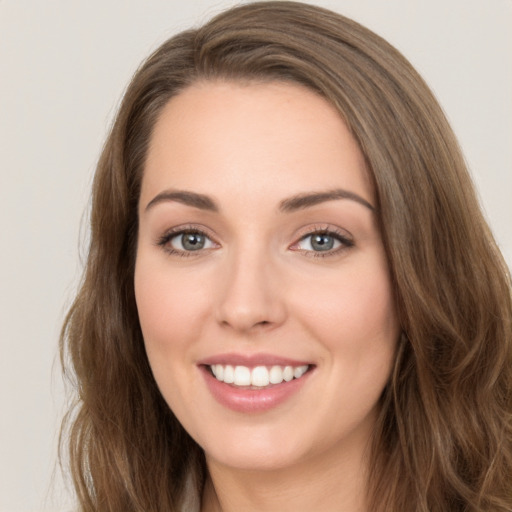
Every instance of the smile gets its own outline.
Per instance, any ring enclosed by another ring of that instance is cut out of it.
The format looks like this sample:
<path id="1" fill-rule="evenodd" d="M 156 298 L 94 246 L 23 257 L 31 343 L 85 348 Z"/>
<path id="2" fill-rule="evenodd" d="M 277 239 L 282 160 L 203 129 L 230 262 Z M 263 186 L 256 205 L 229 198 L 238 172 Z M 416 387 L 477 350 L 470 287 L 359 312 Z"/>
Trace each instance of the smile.
<path id="1" fill-rule="evenodd" d="M 231 384 L 236 387 L 252 388 L 254 389 L 263 388 L 301 378 L 307 371 L 310 365 L 292 366 L 283 366 L 275 365 L 271 367 L 263 366 L 257 366 L 252 369 L 246 366 L 239 365 L 235 366 L 231 365 L 214 364 L 209 366 L 210 370 L 217 380 L 226 384 Z"/>
<path id="2" fill-rule="evenodd" d="M 317 365 L 303 360 L 295 360 L 284 357 L 261 353 L 252 355 L 232 354 L 219 354 L 199 361 L 198 366 L 207 388 L 215 400 L 221 405 L 239 413 L 263 413 L 277 407 L 285 402 L 293 401 L 295 396 L 300 395 L 300 390 L 307 386 L 316 372 Z"/>

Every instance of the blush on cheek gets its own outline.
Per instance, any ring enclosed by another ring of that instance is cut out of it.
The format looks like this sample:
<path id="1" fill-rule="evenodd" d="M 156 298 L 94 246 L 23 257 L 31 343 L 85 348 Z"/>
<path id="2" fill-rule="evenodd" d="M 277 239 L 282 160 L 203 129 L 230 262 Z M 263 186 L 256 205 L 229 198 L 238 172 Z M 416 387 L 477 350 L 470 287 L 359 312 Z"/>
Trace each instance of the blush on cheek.
<path id="1" fill-rule="evenodd" d="M 390 289 L 387 271 L 355 272 L 348 276 L 340 273 L 338 278 L 325 283 L 315 283 L 315 286 L 302 286 L 303 292 L 294 294 L 294 307 L 301 310 L 301 317 L 307 324 L 308 330 L 335 351 L 342 349 L 348 360 L 351 354 L 356 360 L 369 351 L 381 354 L 387 364 L 392 356 L 399 334 L 399 328 L 396 316 L 394 302 Z"/>
<path id="2" fill-rule="evenodd" d="M 155 355 L 154 359 L 160 358 L 166 360 L 175 359 L 174 354 L 178 354 L 197 339 L 205 323 L 204 316 L 208 310 L 208 302 L 207 295 L 197 281 L 189 279 L 185 279 L 177 273 L 163 272 L 141 261 L 141 265 L 135 274 L 135 292 L 139 318 L 148 356 Z"/>

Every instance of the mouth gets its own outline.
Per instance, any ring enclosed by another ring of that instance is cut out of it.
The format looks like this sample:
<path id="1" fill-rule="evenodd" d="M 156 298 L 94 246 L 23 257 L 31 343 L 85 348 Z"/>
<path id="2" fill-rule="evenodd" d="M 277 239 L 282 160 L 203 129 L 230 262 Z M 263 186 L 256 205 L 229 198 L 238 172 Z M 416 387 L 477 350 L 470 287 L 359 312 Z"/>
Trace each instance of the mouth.
<path id="1" fill-rule="evenodd" d="M 205 384 L 216 401 L 225 407 L 239 413 L 264 413 L 294 399 L 293 397 L 300 396 L 301 390 L 308 386 L 307 382 L 312 381 L 311 376 L 314 372 L 316 365 L 306 361 L 294 360 L 266 354 L 243 355 L 239 354 L 225 354 L 215 356 L 199 362 L 198 366 L 205 380 Z"/>
<path id="2" fill-rule="evenodd" d="M 312 369 L 312 365 L 307 364 L 295 366 L 289 365 L 283 366 L 279 365 L 250 367 L 241 365 L 216 364 L 206 365 L 207 369 L 216 380 L 240 389 L 251 389 L 256 390 L 268 388 L 287 382 L 294 380 L 301 379 L 306 373 Z"/>

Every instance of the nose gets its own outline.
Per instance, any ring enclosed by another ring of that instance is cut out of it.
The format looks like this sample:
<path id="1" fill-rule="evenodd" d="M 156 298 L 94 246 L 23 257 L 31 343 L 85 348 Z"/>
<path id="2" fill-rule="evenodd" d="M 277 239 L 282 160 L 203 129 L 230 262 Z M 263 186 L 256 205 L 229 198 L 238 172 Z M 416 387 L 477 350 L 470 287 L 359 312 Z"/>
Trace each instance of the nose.
<path id="1" fill-rule="evenodd" d="M 257 253 L 253 251 L 238 251 L 225 261 L 225 268 L 219 277 L 220 281 L 217 309 L 217 320 L 221 326 L 238 332 L 247 334 L 262 330 L 272 329 L 282 324 L 287 316 L 284 291 L 279 275 L 279 271 L 272 262 L 272 258 L 261 251 Z"/>

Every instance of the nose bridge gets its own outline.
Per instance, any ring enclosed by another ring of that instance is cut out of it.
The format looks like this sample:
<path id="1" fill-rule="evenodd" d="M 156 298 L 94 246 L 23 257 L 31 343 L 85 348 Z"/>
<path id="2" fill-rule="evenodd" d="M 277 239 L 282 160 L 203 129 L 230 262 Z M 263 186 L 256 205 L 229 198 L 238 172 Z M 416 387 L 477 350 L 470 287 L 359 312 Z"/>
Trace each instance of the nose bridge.
<path id="1" fill-rule="evenodd" d="M 286 313 L 282 289 L 279 284 L 276 262 L 268 247 L 263 244 L 248 240 L 231 248 L 225 262 L 218 305 L 218 318 L 220 323 L 239 331 L 248 331 L 255 328 L 265 326 L 269 327 L 278 325 L 283 321 Z"/>

